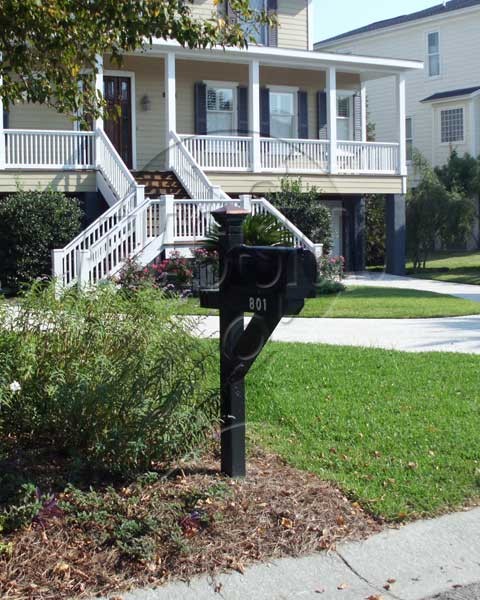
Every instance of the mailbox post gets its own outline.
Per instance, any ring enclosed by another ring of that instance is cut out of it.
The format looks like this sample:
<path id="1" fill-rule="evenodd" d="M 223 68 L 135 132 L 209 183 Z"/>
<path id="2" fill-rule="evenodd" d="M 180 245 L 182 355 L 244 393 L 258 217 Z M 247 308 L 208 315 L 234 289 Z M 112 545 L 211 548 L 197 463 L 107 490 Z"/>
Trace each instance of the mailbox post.
<path id="1" fill-rule="evenodd" d="M 283 316 L 298 314 L 303 308 L 305 298 L 314 296 L 317 270 L 315 255 L 301 248 L 279 247 L 252 247 L 243 245 L 243 223 L 249 212 L 236 207 L 224 207 L 211 213 L 220 226 L 220 281 L 218 290 L 200 290 L 201 307 L 218 308 L 220 313 L 220 373 L 222 430 L 221 435 L 221 470 L 230 477 L 243 477 L 246 473 L 245 448 L 245 395 L 244 378 Z M 254 313 L 248 326 L 244 328 L 244 312 Z"/>

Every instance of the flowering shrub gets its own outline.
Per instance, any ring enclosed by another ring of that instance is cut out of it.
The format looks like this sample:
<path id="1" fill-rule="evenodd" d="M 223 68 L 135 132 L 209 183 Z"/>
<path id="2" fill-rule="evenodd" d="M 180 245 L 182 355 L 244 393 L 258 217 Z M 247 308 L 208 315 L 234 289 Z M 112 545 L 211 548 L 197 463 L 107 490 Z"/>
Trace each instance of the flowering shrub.
<path id="1" fill-rule="evenodd" d="M 219 271 L 219 256 L 217 251 L 204 248 L 198 248 L 192 251 L 193 259 L 193 269 L 194 273 L 193 284 L 193 291 L 196 292 L 201 288 L 209 288 L 217 286 Z"/>
<path id="2" fill-rule="evenodd" d="M 319 281 L 341 281 L 344 276 L 344 268 L 345 262 L 343 256 L 324 256 L 319 259 Z"/>
<path id="3" fill-rule="evenodd" d="M 191 287 L 193 276 L 193 271 L 187 258 L 182 257 L 178 251 L 173 251 L 170 255 L 170 257 L 154 264 L 149 267 L 151 273 L 156 282 L 161 285 L 173 284 L 174 287 L 181 288 Z"/>

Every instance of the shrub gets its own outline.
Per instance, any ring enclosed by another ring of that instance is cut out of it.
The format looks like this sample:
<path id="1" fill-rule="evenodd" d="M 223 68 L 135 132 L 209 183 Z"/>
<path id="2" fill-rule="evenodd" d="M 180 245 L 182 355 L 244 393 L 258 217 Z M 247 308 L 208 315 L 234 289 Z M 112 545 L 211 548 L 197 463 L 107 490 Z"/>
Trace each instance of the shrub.
<path id="1" fill-rule="evenodd" d="M 52 190 L 40 191 L 20 191 L 0 201 L 0 281 L 2 286 L 16 291 L 23 285 L 37 278 L 51 275 L 51 249 L 63 247 L 81 231 L 82 212 L 78 200 L 67 197 L 63 194 Z"/>
<path id="2" fill-rule="evenodd" d="M 173 251 L 168 258 L 153 264 L 149 267 L 156 282 L 161 285 L 169 283 L 173 284 L 177 289 L 192 288 L 193 273 L 191 261 L 183 256 L 177 251 Z"/>
<path id="3" fill-rule="evenodd" d="M 373 195 L 366 198 L 366 264 L 369 266 L 382 266 L 385 264 L 386 242 L 385 209 L 385 197 L 377 195 Z"/>
<path id="4" fill-rule="evenodd" d="M 280 192 L 270 194 L 269 199 L 302 233 L 316 243 L 322 243 L 326 254 L 330 253 L 332 246 L 332 221 L 331 214 L 328 208 L 320 202 L 320 192 L 314 187 L 309 187 L 305 190 L 300 178 L 296 179 L 290 179 L 286 177 L 282 179 Z"/>
<path id="5" fill-rule="evenodd" d="M 35 285 L 19 302 L 15 319 L 5 306 L 0 305 L 0 353 L 3 369 L 0 379 L 0 455 L 6 451 L 6 439 L 15 439 L 16 451 L 25 448 L 52 449 L 75 460 L 77 464 L 114 473 L 129 473 L 150 468 L 153 461 L 168 460 L 198 446 L 216 411 L 217 390 L 209 383 L 212 363 L 211 347 L 190 334 L 196 322 L 189 318 L 177 318 L 178 300 L 164 298 L 160 291 L 145 286 L 132 295 L 120 294 L 113 285 L 100 286 L 92 292 L 68 293 L 57 301 L 53 284 L 45 288 Z"/>

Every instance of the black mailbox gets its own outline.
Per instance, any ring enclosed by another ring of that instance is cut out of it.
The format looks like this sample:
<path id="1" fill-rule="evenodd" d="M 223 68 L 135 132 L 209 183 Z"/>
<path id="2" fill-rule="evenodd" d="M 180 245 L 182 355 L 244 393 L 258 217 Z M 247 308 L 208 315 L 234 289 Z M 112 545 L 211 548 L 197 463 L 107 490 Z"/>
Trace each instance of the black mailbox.
<path id="1" fill-rule="evenodd" d="M 296 315 L 302 310 L 305 298 L 315 296 L 314 284 L 316 279 L 317 267 L 315 257 L 311 252 L 301 248 L 277 247 L 256 247 L 240 245 L 228 251 L 225 256 L 220 284 L 220 292 L 205 291 L 201 292 L 201 303 L 203 307 L 217 308 L 225 304 L 231 309 L 243 312 L 251 312 L 263 315 L 268 314 L 277 316 Z"/>

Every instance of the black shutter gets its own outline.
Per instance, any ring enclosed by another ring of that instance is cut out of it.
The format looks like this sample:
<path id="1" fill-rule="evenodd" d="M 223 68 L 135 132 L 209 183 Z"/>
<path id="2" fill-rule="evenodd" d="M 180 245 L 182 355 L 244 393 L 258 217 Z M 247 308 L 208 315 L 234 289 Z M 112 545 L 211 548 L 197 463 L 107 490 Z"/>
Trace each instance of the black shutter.
<path id="1" fill-rule="evenodd" d="M 328 132 L 327 109 L 327 95 L 325 91 L 321 91 L 317 93 L 317 113 L 318 135 L 318 139 L 328 139 Z"/>
<path id="2" fill-rule="evenodd" d="M 362 141 L 362 131 L 363 127 L 362 118 L 362 108 L 361 95 L 357 92 L 353 97 L 353 113 L 354 135 L 354 141 Z"/>
<path id="3" fill-rule="evenodd" d="M 273 47 L 278 47 L 278 26 L 276 25 L 269 28 L 268 35 L 268 46 Z M 278 5 L 277 0 L 267 0 L 267 11 L 269 16 L 278 16 Z"/>
<path id="4" fill-rule="evenodd" d="M 237 117 L 238 121 L 237 126 L 239 136 L 247 136 L 249 133 L 248 110 L 248 87 L 244 86 L 238 86 L 238 90 L 237 109 L 238 114 Z"/>
<path id="5" fill-rule="evenodd" d="M 194 126 L 196 135 L 207 135 L 207 109 L 206 86 L 203 82 L 196 82 L 194 88 Z"/>
<path id="6" fill-rule="evenodd" d="M 297 98 L 298 96 L 298 138 L 303 139 L 308 139 L 308 95 L 306 91 L 298 91 Z"/>
<path id="7" fill-rule="evenodd" d="M 238 16 L 237 14 L 232 8 L 229 1 L 225 0 L 226 6 L 226 14 L 228 21 L 232 24 L 236 24 L 238 20 Z"/>
<path id="8" fill-rule="evenodd" d="M 268 88 L 260 88 L 260 133 L 261 137 L 270 137 L 270 109 L 269 92 Z"/>
<path id="9" fill-rule="evenodd" d="M 8 129 L 9 127 L 9 111 L 5 110 L 3 110 L 3 127 L 4 129 Z"/>

